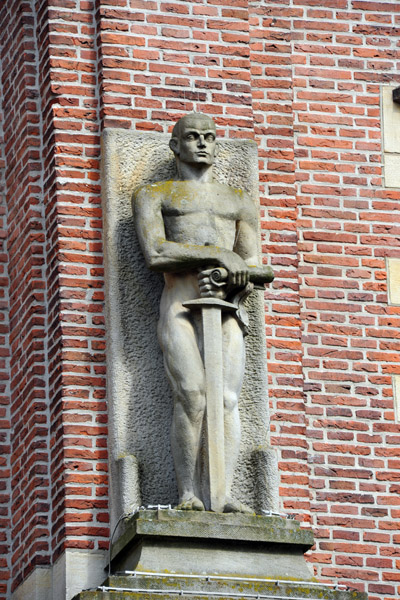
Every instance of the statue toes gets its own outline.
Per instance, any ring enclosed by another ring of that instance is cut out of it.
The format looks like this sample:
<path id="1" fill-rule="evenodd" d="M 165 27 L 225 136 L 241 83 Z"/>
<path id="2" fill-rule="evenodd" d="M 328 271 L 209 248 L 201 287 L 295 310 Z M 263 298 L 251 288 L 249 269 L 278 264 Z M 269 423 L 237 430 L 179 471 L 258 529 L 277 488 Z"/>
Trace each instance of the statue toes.
<path id="1" fill-rule="evenodd" d="M 253 509 L 244 504 L 239 501 L 234 499 L 230 499 L 225 505 L 223 511 L 225 513 L 239 513 L 251 515 L 255 515 L 255 513 Z"/>
<path id="2" fill-rule="evenodd" d="M 205 509 L 203 502 L 198 498 L 194 496 L 190 498 L 181 502 L 181 503 L 176 506 L 176 510 L 187 510 L 204 511 Z"/>

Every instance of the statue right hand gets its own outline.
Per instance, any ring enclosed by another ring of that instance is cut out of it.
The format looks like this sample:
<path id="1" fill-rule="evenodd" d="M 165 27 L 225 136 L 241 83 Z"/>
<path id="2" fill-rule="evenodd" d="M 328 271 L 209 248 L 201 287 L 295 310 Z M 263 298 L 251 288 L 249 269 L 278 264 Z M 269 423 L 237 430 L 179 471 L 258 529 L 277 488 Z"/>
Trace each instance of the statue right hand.
<path id="1" fill-rule="evenodd" d="M 221 282 L 215 282 L 212 277 L 212 275 L 215 271 L 216 267 L 200 271 L 198 275 L 198 279 L 200 292 L 201 297 L 212 297 L 221 299 L 225 299 L 227 292 L 227 280 L 221 280 Z"/>

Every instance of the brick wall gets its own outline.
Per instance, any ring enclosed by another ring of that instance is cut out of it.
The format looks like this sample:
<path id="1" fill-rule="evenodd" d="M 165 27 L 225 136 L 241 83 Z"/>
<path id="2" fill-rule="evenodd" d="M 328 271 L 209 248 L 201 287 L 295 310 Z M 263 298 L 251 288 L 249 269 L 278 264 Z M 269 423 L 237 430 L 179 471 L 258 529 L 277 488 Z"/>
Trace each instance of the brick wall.
<path id="1" fill-rule="evenodd" d="M 37 565 L 48 564 L 50 560 L 49 529 L 49 470 L 47 437 L 49 423 L 48 416 L 45 337 L 46 283 L 44 268 L 45 238 L 41 145 L 41 123 L 40 104 L 37 83 L 37 49 L 35 37 L 35 17 L 28 3 L 21 3 L 17 10 L 7 10 L 4 5 L 1 12 L 2 30 L 2 84 L 4 119 L 3 123 L 4 135 L 5 181 L 7 216 L 7 230 L 9 321 L 11 426 L 12 430 L 10 452 L 11 488 L 10 551 L 8 564 L 14 577 L 14 587 L 23 580 L 25 573 Z M 10 424 L 5 420 L 4 436 Z M 7 344 L 3 345 L 2 353 L 7 351 Z"/>
<path id="2" fill-rule="evenodd" d="M 108 539 L 106 419 L 104 349 L 103 281 L 99 168 L 100 139 L 99 108 L 99 78 L 97 70 L 96 24 L 96 8 L 93 2 L 68 1 L 48 3 L 48 35 L 47 39 L 49 84 L 49 121 L 52 132 L 52 146 L 51 155 L 54 192 L 48 217 L 54 228 L 49 243 L 52 255 L 47 268 L 48 279 L 54 283 L 49 292 L 51 307 L 49 326 L 51 363 L 50 386 L 52 431 L 51 440 L 53 484 L 53 561 L 67 548 L 98 550 L 105 547 Z"/>
<path id="3" fill-rule="evenodd" d="M 391 374 L 399 372 L 398 337 L 399 307 L 388 306 L 385 256 L 399 256 L 399 191 L 383 189 L 382 179 L 380 85 L 395 81 L 398 67 L 400 7 L 395 3 L 329 0 L 325 2 L 296 2 L 297 11 L 293 18 L 294 108 L 298 214 L 300 311 L 302 324 L 303 376 L 305 381 L 311 518 L 318 540 L 312 559 L 320 576 L 355 581 L 358 587 L 369 592 L 370 599 L 399 597 L 398 499 L 400 426 L 394 420 Z"/>
<path id="4" fill-rule="evenodd" d="M 107 449 L 103 267 L 99 163 L 101 130 L 107 127 L 168 132 L 177 118 L 191 109 L 206 112 L 215 118 L 220 135 L 255 138 L 259 147 L 262 251 L 277 273 L 275 282 L 266 293 L 266 332 L 269 362 L 272 440 L 280 454 L 282 508 L 313 527 L 318 541 L 310 557 L 320 579 L 348 583 L 368 592 L 371 600 L 399 597 L 399 425 L 394 419 L 391 375 L 399 372 L 398 309 L 387 303 L 385 257 L 399 257 L 399 191 L 382 187 L 380 85 L 395 82 L 399 64 L 400 8 L 397 3 L 356 0 L 192 0 L 183 1 L 143 0 L 11 0 L 0 8 L 2 81 L 4 187 L 7 202 L 0 215 L 4 231 L 0 261 L 2 292 L 0 300 L 0 436 L 3 452 L 0 473 L 0 598 L 6 598 L 37 565 L 50 565 L 68 548 L 105 549 L 108 541 Z M 7 336 L 10 306 L 10 341 Z"/>
<path id="5" fill-rule="evenodd" d="M 1 214 L 0 223 L 1 238 L 0 253 L 0 373 L 0 447 L 1 451 L 0 468 L 0 595 L 6 595 L 10 578 L 9 546 L 10 542 L 10 428 L 10 396 L 9 381 L 10 377 L 9 362 L 9 330 L 8 261 L 6 241 L 7 233 L 5 173 L 5 146 L 4 133 L 3 92 L 2 79 L 0 75 L 0 210 Z M 0 60 L 0 73 L 2 64 Z"/>
<path id="6" fill-rule="evenodd" d="M 293 17 L 300 12 L 286 1 L 268 3 L 251 2 L 251 65 L 254 117 L 254 129 L 259 147 L 262 248 L 265 259 L 271 263 L 275 272 L 275 280 L 266 293 L 266 307 L 268 358 L 268 368 L 270 375 L 270 387 L 269 391 L 272 419 L 271 427 L 272 441 L 280 450 L 281 495 L 285 510 L 297 514 L 300 520 L 309 521 L 309 469 L 307 463 L 307 450 L 304 381 L 302 375 L 302 358 L 299 281 L 298 270 L 299 261 L 298 232 L 299 213 L 297 204 L 295 180 L 293 87 L 294 67 L 292 43 Z"/>

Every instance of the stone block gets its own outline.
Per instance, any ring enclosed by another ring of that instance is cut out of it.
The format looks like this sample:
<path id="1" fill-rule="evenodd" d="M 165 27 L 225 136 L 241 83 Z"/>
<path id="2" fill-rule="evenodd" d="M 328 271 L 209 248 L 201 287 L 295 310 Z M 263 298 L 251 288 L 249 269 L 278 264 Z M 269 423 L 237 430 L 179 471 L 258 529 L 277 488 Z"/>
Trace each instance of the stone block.
<path id="1" fill-rule="evenodd" d="M 384 152 L 396 153 L 400 153 L 400 105 L 393 101 L 393 91 L 396 86 L 390 85 L 382 87 L 382 102 L 383 124 L 383 148 Z"/>
<path id="2" fill-rule="evenodd" d="M 385 186 L 391 188 L 400 188 L 400 154 L 392 153 L 384 153 L 384 176 Z"/>
<path id="3" fill-rule="evenodd" d="M 197 600 L 215 599 L 232 600 L 299 600 L 303 599 L 320 600 L 367 600 L 366 594 L 348 590 L 343 587 L 318 583 L 312 575 L 302 553 L 313 544 L 313 532 L 301 528 L 298 522 L 277 516 L 265 516 L 167 510 L 140 510 L 125 523 L 124 531 L 112 548 L 112 569 L 114 573 L 96 590 L 82 592 L 73 600 L 171 600 L 178 598 Z"/>
<path id="4" fill-rule="evenodd" d="M 74 600 L 127 600 L 132 599 L 139 600 L 172 600 L 178 598 L 197 600 L 298 600 L 306 599 L 319 600 L 367 600 L 367 594 L 352 590 L 348 590 L 343 586 L 337 586 L 312 582 L 301 582 L 255 578 L 199 576 L 192 576 L 164 574 L 145 574 L 129 575 L 125 574 L 110 577 L 105 583 L 96 590 L 83 592 L 74 598 Z"/>
<path id="5" fill-rule="evenodd" d="M 396 86 L 391 85 L 382 87 L 381 101 L 382 119 L 382 141 L 383 149 L 384 177 L 385 187 L 400 188 L 400 104 L 393 102 L 393 91 Z"/>
<path id="6" fill-rule="evenodd" d="M 249 576 L 280 578 L 296 578 L 302 580 L 312 580 L 312 573 L 302 554 L 313 545 L 313 536 L 311 531 L 302 529 L 297 521 L 278 517 L 255 516 L 240 514 L 224 514 L 205 512 L 166 510 L 141 510 L 126 522 L 124 531 L 112 548 L 112 571 L 122 571 L 163 572 L 193 574 Z"/>
<path id="7" fill-rule="evenodd" d="M 388 291 L 388 301 L 390 305 L 400 305 L 400 258 L 388 258 L 386 259 L 387 263 L 387 269 Z"/>

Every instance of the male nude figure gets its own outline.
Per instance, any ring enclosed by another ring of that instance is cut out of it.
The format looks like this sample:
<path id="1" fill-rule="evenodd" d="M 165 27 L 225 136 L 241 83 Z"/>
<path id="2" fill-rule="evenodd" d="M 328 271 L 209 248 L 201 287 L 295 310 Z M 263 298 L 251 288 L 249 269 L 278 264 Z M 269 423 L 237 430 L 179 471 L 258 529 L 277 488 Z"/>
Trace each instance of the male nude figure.
<path id="1" fill-rule="evenodd" d="M 179 493 L 179 509 L 194 510 L 205 510 L 204 501 L 198 497 L 201 486 L 196 480 L 196 469 L 201 443 L 201 434 L 206 404 L 205 391 L 205 375 L 201 351 L 202 339 L 201 324 L 190 310 L 182 306 L 183 302 L 203 296 L 215 296 L 224 298 L 229 290 L 244 289 L 248 283 L 251 268 L 257 265 L 257 211 L 251 199 L 242 191 L 214 181 L 212 167 L 217 150 L 215 125 L 211 118 L 203 114 L 191 113 L 179 120 L 173 130 L 170 146 L 176 157 L 178 180 L 162 182 L 143 186 L 134 193 L 133 204 L 136 227 L 147 265 L 152 270 L 164 273 L 165 285 L 161 300 L 158 332 L 166 371 L 173 391 L 174 409 L 172 432 L 172 448 Z M 244 373 L 245 357 L 243 333 L 237 318 L 233 314 L 223 313 L 225 462 L 226 478 L 226 496 L 224 512 L 253 512 L 249 508 L 232 498 L 230 492 L 240 444 L 240 426 L 238 403 Z M 210 267 L 224 267 L 228 272 L 228 285 L 218 289 L 209 281 Z"/>

